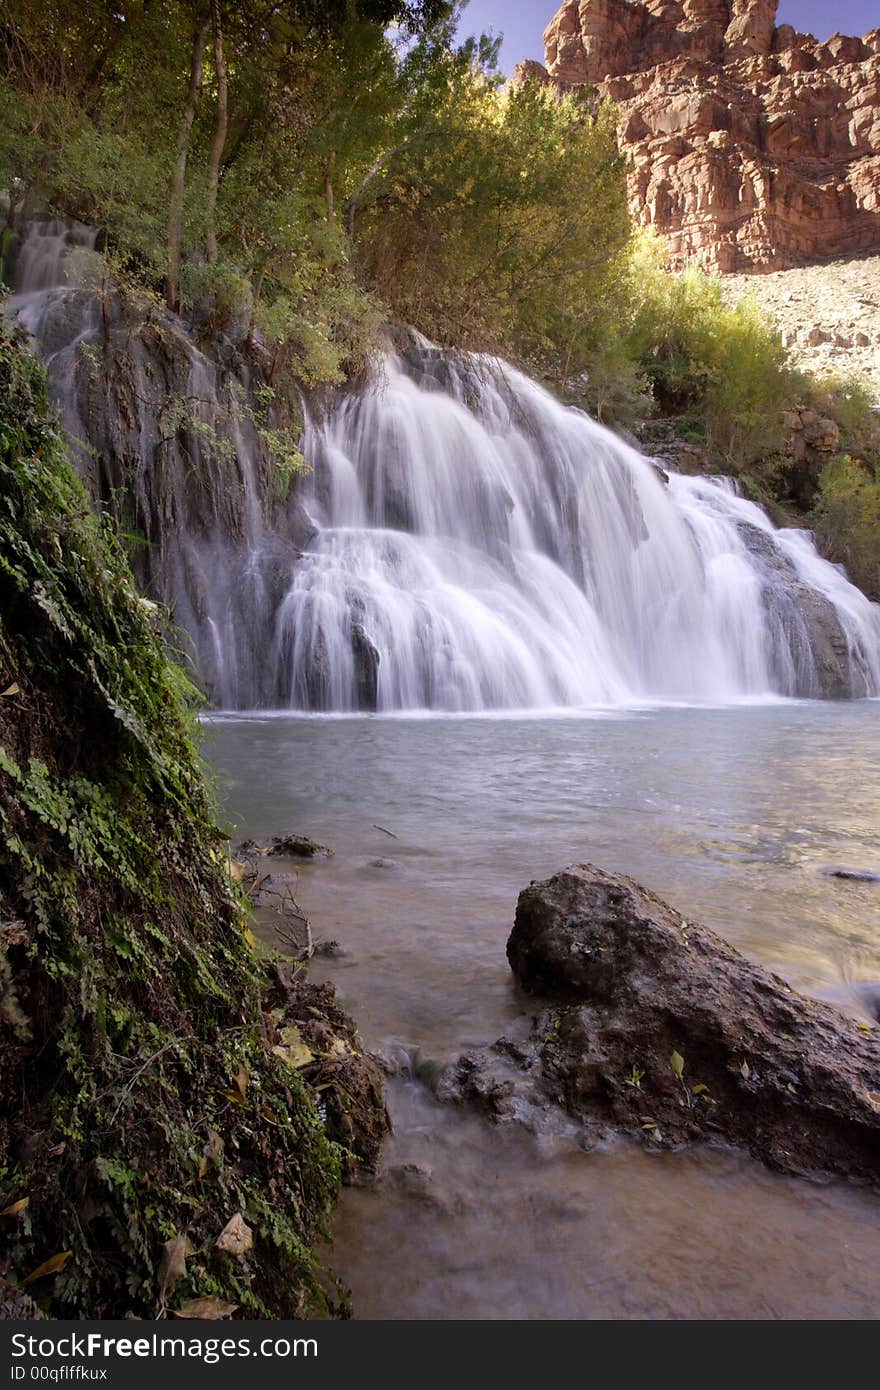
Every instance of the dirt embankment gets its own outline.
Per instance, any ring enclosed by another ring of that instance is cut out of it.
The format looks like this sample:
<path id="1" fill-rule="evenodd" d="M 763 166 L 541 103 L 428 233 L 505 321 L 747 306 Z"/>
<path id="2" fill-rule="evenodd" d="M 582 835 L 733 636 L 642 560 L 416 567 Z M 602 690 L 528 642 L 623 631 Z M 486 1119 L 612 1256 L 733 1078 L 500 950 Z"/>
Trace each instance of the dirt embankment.
<path id="1" fill-rule="evenodd" d="M 352 1149 L 368 1162 L 385 1114 L 381 1087 L 358 1054 L 353 1027 L 327 989 L 309 988 L 261 959 L 206 791 L 188 706 L 196 694 L 167 656 L 159 609 L 139 596 L 121 549 L 96 516 L 72 471 L 48 408 L 43 371 L 0 322 L 0 1314 L 66 1317 L 292 1317 L 333 1312 L 339 1304 L 312 1252 L 323 1236 Z M 363 1073 L 362 1106 L 352 1107 L 347 1093 Z"/>

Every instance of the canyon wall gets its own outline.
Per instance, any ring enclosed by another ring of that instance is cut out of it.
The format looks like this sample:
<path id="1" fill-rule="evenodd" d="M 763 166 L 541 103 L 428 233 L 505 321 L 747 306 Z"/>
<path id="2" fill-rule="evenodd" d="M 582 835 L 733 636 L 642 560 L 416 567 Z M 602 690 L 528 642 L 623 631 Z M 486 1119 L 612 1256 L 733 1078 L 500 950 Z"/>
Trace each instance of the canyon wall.
<path id="1" fill-rule="evenodd" d="M 565 89 L 586 84 L 620 106 L 621 146 L 627 157 L 630 200 L 636 218 L 668 236 L 675 265 L 697 261 L 717 272 L 778 270 L 796 264 L 880 249 L 880 28 L 858 39 L 836 35 L 823 43 L 786 25 L 776 27 L 776 0 L 566 0 L 545 30 L 546 66 L 523 64 L 519 74 L 551 80 Z"/>

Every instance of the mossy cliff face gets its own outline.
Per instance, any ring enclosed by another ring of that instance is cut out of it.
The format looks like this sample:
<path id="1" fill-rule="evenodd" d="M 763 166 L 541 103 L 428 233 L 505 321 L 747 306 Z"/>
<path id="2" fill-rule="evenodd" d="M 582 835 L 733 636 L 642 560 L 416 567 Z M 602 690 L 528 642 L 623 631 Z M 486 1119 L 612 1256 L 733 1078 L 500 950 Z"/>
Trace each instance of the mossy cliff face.
<path id="1" fill-rule="evenodd" d="M 138 597 L 121 551 L 88 506 L 48 412 L 42 370 L 4 330 L 0 329 L 0 1206 L 0 1269 L 6 1298 L 24 1292 L 55 1316 L 153 1315 L 208 1296 L 253 1315 L 294 1316 L 327 1308 L 310 1248 L 321 1232 L 338 1188 L 341 1151 L 328 1141 L 306 1086 L 266 1045 L 272 1022 L 261 1013 L 265 980 L 230 879 L 193 742 L 186 682 L 164 653 L 156 609 Z M 253 1247 L 237 1254 L 215 1247 L 222 1228 L 237 1215 L 253 1230 Z"/>

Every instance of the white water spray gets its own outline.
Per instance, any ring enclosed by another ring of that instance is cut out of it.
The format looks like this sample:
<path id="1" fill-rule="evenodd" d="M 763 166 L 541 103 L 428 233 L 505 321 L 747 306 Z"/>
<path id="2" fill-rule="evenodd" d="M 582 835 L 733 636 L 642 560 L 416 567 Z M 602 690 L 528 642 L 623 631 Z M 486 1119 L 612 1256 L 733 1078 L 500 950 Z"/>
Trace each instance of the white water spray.
<path id="1" fill-rule="evenodd" d="M 367 693 L 378 709 L 417 708 L 456 710 L 619 704 L 641 700 L 725 701 L 760 696 L 876 692 L 880 686 L 880 611 L 818 554 L 806 533 L 776 531 L 760 508 L 740 498 L 726 480 L 662 475 L 656 466 L 581 412 L 563 407 L 525 375 L 486 359 L 442 354 L 421 341 L 404 357 L 388 355 L 383 380 L 367 391 L 342 399 L 326 424 L 309 429 L 305 449 L 315 468 L 307 504 L 320 530 L 278 610 L 273 658 L 286 674 L 285 702 L 295 707 L 358 708 Z M 829 661 L 840 663 L 840 691 L 829 690 Z"/>

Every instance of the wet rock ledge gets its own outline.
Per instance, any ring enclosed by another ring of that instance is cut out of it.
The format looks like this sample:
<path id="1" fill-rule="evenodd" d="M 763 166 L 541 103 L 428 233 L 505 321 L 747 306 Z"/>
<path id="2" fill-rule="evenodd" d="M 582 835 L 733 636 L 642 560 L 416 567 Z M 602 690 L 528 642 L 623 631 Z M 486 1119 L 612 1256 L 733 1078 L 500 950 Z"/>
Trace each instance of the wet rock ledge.
<path id="1" fill-rule="evenodd" d="M 552 1003 L 537 1017 L 531 1038 L 518 1044 L 506 1039 L 465 1056 L 441 1079 L 440 1092 L 447 1098 L 473 1101 L 499 1119 L 521 1119 L 557 1104 L 584 1127 L 585 1135 L 627 1131 L 656 1147 L 717 1140 L 739 1146 L 778 1171 L 806 1175 L 837 1174 L 864 1182 L 880 1183 L 880 1032 L 818 1003 L 798 996 L 783 980 L 746 959 L 707 928 L 688 919 L 629 878 L 582 863 L 523 890 L 506 950 L 512 969 L 524 990 Z"/>

